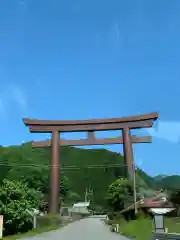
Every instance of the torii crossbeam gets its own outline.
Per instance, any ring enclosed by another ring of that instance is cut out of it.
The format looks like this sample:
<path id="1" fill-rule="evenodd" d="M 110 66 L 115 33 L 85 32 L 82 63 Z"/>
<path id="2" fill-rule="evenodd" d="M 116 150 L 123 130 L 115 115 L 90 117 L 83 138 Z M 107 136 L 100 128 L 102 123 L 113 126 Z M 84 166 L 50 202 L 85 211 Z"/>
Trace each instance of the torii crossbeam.
<path id="1" fill-rule="evenodd" d="M 29 127 L 30 132 L 35 133 L 52 133 L 52 137 L 51 141 L 45 141 L 33 142 L 32 145 L 34 147 L 52 147 L 51 171 L 50 188 L 50 195 L 49 212 L 59 212 L 59 206 L 58 202 L 59 196 L 59 178 L 60 173 L 59 168 L 60 152 L 60 145 L 72 146 L 91 145 L 116 144 L 123 144 L 125 164 L 127 165 L 127 176 L 132 179 L 133 171 L 133 156 L 132 143 L 149 143 L 153 140 L 149 136 L 143 137 L 131 136 L 130 130 L 132 129 L 149 128 L 153 126 L 153 121 L 157 120 L 159 114 L 155 112 L 153 113 L 147 114 L 128 117 L 105 119 L 79 120 L 47 120 L 23 119 L 24 124 Z M 103 131 L 105 130 L 122 130 L 122 136 L 115 138 L 97 139 L 94 135 L 94 131 Z M 60 133 L 65 132 L 88 132 L 88 139 L 72 140 L 66 140 L 60 139 Z"/>

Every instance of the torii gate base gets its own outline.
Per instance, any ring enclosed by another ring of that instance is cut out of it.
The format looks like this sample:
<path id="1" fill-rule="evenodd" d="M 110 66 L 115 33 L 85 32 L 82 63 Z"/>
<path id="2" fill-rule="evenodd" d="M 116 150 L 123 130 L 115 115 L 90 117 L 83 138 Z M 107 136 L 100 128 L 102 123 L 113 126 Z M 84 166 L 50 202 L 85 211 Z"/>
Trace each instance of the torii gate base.
<path id="1" fill-rule="evenodd" d="M 127 165 L 127 177 L 132 179 L 133 173 L 133 156 L 132 143 L 150 143 L 152 140 L 150 136 L 144 137 L 131 136 L 130 129 L 148 128 L 153 126 L 153 121 L 158 119 L 158 115 L 155 111 L 155 113 L 119 118 L 104 119 L 82 120 L 69 120 L 65 121 L 61 120 L 43 120 L 23 119 L 25 125 L 29 127 L 30 132 L 43 133 L 52 133 L 52 137 L 51 141 L 47 141 L 33 142 L 32 145 L 34 147 L 48 147 L 52 146 L 51 172 L 50 179 L 50 193 L 49 212 L 54 213 L 59 213 L 59 203 L 60 173 L 59 169 L 60 149 L 60 145 L 76 146 L 87 145 L 117 144 L 123 144 L 124 153 L 125 165 Z M 122 135 L 117 138 L 96 139 L 94 135 L 94 131 L 102 131 L 104 130 L 122 130 Z M 88 132 L 88 139 L 72 140 L 60 140 L 60 132 Z"/>

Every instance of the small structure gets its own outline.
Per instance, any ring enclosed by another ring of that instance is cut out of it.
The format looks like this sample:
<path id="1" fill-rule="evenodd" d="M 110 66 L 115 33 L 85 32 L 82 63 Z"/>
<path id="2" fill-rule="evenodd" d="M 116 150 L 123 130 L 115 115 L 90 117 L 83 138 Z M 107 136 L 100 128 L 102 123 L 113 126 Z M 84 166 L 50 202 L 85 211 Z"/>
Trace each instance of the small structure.
<path id="1" fill-rule="evenodd" d="M 173 208 L 152 208 L 149 210 L 153 213 L 154 217 L 154 229 L 155 231 L 153 232 L 160 233 L 165 233 L 164 219 L 164 215 L 169 212 L 175 209 Z"/>
<path id="2" fill-rule="evenodd" d="M 136 207 L 137 209 L 145 214 L 148 214 L 153 212 L 150 210 L 155 208 L 160 210 L 161 209 L 168 209 L 170 210 L 166 212 L 169 212 L 173 210 L 174 210 L 173 205 L 170 201 L 168 201 L 165 195 L 166 194 L 159 193 L 154 196 L 150 197 L 142 198 L 134 204 L 132 204 L 125 208 L 121 213 L 122 214 L 128 219 L 133 218 L 134 216 L 134 206 L 136 203 Z"/>
<path id="3" fill-rule="evenodd" d="M 0 239 L 2 239 L 3 235 L 3 217 L 5 216 L 1 215 L 0 216 Z"/>
<path id="4" fill-rule="evenodd" d="M 26 208 L 26 212 L 32 217 L 33 223 L 33 228 L 37 228 L 37 215 L 41 214 L 40 213 L 40 211 L 34 208 L 30 209 L 31 210 L 27 209 Z"/>
<path id="5" fill-rule="evenodd" d="M 79 203 L 75 203 L 73 206 L 72 211 L 78 213 L 88 214 L 89 212 L 88 207 L 90 206 L 90 202 L 77 202 Z"/>
<path id="6" fill-rule="evenodd" d="M 60 210 L 60 215 L 63 216 L 69 216 L 69 208 L 67 207 L 62 207 Z"/>
<path id="7" fill-rule="evenodd" d="M 142 200 L 141 201 L 140 205 L 139 206 L 140 208 L 145 209 L 149 211 L 152 211 L 150 210 L 156 208 L 161 209 L 167 208 L 165 209 L 171 209 L 173 208 L 173 204 L 164 197 L 160 199 L 156 198 L 146 198 Z"/>
<path id="8" fill-rule="evenodd" d="M 153 209 L 152 207 L 151 211 L 154 215 L 154 233 L 153 231 L 151 240 L 168 240 L 172 239 L 176 240 L 180 240 L 180 234 L 174 233 L 168 233 L 168 229 L 165 228 L 164 223 L 164 214 L 165 214 L 173 210 L 173 207 L 172 209 L 168 208 L 160 208 L 162 209 L 155 208 Z"/>

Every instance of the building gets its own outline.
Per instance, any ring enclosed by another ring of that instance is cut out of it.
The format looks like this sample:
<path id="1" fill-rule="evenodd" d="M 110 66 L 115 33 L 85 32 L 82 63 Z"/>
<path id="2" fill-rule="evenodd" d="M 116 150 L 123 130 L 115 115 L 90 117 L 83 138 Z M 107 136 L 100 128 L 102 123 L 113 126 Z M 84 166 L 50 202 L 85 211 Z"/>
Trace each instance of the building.
<path id="1" fill-rule="evenodd" d="M 86 214 L 87 213 L 88 215 L 89 211 L 88 207 L 90 206 L 90 202 L 79 202 L 74 204 L 72 209 L 71 209 L 73 212 Z"/>
<path id="2" fill-rule="evenodd" d="M 139 213 L 140 212 L 148 215 L 152 213 L 152 209 L 165 209 L 165 208 L 170 210 L 167 212 L 170 212 L 175 209 L 174 208 L 173 204 L 169 201 L 168 200 L 166 194 L 161 192 L 162 193 L 155 194 L 154 196 L 150 197 L 143 197 L 138 201 L 136 203 L 136 207 Z M 131 219 L 135 217 L 134 212 L 135 214 L 135 210 L 134 208 L 135 204 L 134 203 L 130 205 L 122 211 L 120 213 L 124 215 L 126 219 Z"/>

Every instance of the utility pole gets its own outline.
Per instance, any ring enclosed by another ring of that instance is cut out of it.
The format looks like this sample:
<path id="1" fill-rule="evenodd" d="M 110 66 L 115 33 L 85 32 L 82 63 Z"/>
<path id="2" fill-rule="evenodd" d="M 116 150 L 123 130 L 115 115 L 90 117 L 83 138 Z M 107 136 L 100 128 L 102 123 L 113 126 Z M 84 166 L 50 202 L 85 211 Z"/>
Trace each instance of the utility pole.
<path id="1" fill-rule="evenodd" d="M 134 204 L 135 215 L 136 215 L 138 211 L 136 201 L 137 203 L 137 199 L 136 184 L 136 171 L 135 164 L 133 164 L 133 190 Z"/>
<path id="2" fill-rule="evenodd" d="M 94 216 L 94 191 L 92 187 L 90 190 L 90 197 L 91 195 L 90 200 L 92 209 L 92 213 Z"/>
<path id="3" fill-rule="evenodd" d="M 87 202 L 88 196 L 88 191 L 86 187 L 85 196 L 85 202 Z"/>

